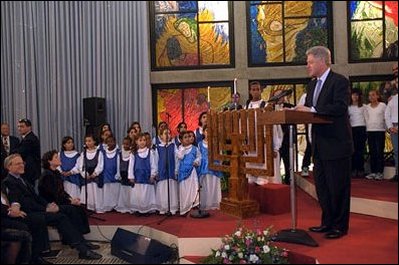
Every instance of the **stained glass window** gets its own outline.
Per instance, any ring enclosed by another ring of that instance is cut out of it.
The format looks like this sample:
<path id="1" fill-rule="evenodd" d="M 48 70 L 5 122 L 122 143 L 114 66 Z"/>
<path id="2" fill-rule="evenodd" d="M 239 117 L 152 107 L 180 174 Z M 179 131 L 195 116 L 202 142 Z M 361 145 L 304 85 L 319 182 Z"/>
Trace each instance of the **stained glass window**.
<path id="1" fill-rule="evenodd" d="M 398 1 L 348 1 L 349 31 L 349 61 L 353 62 L 361 61 L 398 60 Z"/>
<path id="2" fill-rule="evenodd" d="M 172 134 L 174 137 L 177 133 L 176 129 L 178 124 L 183 121 L 186 122 L 189 130 L 194 130 L 198 127 L 199 115 L 203 112 L 208 111 L 208 86 L 186 87 L 173 88 L 173 86 L 168 88 L 161 88 L 157 89 L 157 109 L 155 113 L 157 113 L 157 124 L 161 121 L 167 121 L 170 126 Z M 231 100 L 231 86 L 225 85 L 210 85 L 209 92 L 210 107 L 214 110 L 222 110 Z"/>
<path id="3" fill-rule="evenodd" d="M 306 50 L 313 46 L 320 45 L 328 47 L 332 50 L 331 2 L 323 1 L 252 1 L 247 5 L 248 9 L 248 55 L 249 66 L 255 66 L 285 64 L 306 64 Z"/>
<path id="4" fill-rule="evenodd" d="M 151 36 L 152 70 L 168 70 L 208 68 L 229 67 L 234 66 L 232 53 L 233 35 L 231 4 L 229 1 L 150 1 L 151 13 Z"/>

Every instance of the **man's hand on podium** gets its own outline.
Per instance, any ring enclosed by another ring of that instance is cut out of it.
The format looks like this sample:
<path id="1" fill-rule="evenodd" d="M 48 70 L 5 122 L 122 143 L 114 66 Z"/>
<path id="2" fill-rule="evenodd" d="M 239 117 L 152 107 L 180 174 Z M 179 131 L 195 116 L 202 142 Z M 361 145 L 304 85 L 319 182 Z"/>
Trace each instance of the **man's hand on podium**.
<path id="1" fill-rule="evenodd" d="M 295 110 L 298 111 L 311 112 L 311 108 L 301 105 L 297 106 L 296 105 Z"/>

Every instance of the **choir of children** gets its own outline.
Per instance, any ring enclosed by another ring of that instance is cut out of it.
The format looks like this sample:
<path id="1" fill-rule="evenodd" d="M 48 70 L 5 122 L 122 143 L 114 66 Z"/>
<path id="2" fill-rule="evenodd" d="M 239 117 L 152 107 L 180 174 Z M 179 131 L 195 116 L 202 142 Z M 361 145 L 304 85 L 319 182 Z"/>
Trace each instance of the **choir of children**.
<path id="1" fill-rule="evenodd" d="M 156 211 L 160 214 L 179 214 L 185 216 L 193 207 L 197 207 L 201 197 L 201 207 L 206 210 L 218 209 L 221 199 L 221 188 L 220 179 L 223 173 L 210 170 L 208 161 L 207 112 L 199 114 L 199 126 L 195 131 L 188 131 L 186 122 L 180 122 L 177 128 L 178 135 L 172 139 L 170 130 L 166 122 L 160 122 L 158 128 L 158 134 L 152 138 L 149 133 L 142 133 L 140 124 L 136 122 L 132 123 L 128 130 L 120 150 L 117 144 L 109 125 L 100 131 L 100 142 L 97 147 L 95 138 L 91 135 L 85 136 L 85 149 L 80 155 L 75 149 L 73 139 L 68 136 L 63 138 L 60 156 L 62 164 L 58 169 L 64 177 L 64 188 L 73 197 L 80 197 L 82 203 L 87 205 L 88 209 L 101 213 L 114 210 L 124 213 L 150 214 Z M 251 102 L 258 99 L 255 92 L 250 95 L 254 94 Z M 256 87 L 257 83 L 251 86 Z"/>

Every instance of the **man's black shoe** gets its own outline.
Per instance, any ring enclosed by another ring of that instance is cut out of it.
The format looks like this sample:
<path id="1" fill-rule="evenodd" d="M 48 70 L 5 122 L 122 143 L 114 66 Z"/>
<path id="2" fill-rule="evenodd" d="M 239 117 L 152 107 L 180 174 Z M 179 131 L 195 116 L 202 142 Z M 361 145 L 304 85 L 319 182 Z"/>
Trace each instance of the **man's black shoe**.
<path id="1" fill-rule="evenodd" d="M 85 245 L 89 248 L 87 249 L 94 250 L 100 249 L 100 245 L 92 244 L 91 242 L 87 241 L 86 240 Z"/>
<path id="2" fill-rule="evenodd" d="M 93 260 L 101 259 L 102 257 L 103 256 L 99 254 L 90 250 L 85 251 L 87 252 L 81 252 L 79 253 L 79 257 L 80 259 Z"/>
<path id="3" fill-rule="evenodd" d="M 346 232 L 344 232 L 340 230 L 339 230 L 336 229 L 332 230 L 325 234 L 325 238 L 330 239 L 336 239 L 340 238 L 345 235 L 346 235 Z"/>
<path id="4" fill-rule="evenodd" d="M 317 226 L 313 227 L 311 227 L 310 226 L 309 231 L 320 233 L 322 233 L 328 232 L 332 229 L 330 227 L 324 226 Z"/>

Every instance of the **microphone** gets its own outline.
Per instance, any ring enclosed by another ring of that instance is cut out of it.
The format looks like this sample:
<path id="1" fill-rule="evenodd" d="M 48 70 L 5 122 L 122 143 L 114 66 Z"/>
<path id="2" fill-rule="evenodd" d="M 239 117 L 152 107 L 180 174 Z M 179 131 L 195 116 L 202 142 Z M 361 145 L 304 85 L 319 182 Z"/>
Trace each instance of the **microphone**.
<path id="1" fill-rule="evenodd" d="M 281 93 L 272 97 L 267 101 L 269 102 L 276 102 L 282 98 L 289 95 L 293 93 L 293 89 L 291 88 L 286 90 L 285 90 Z"/>

